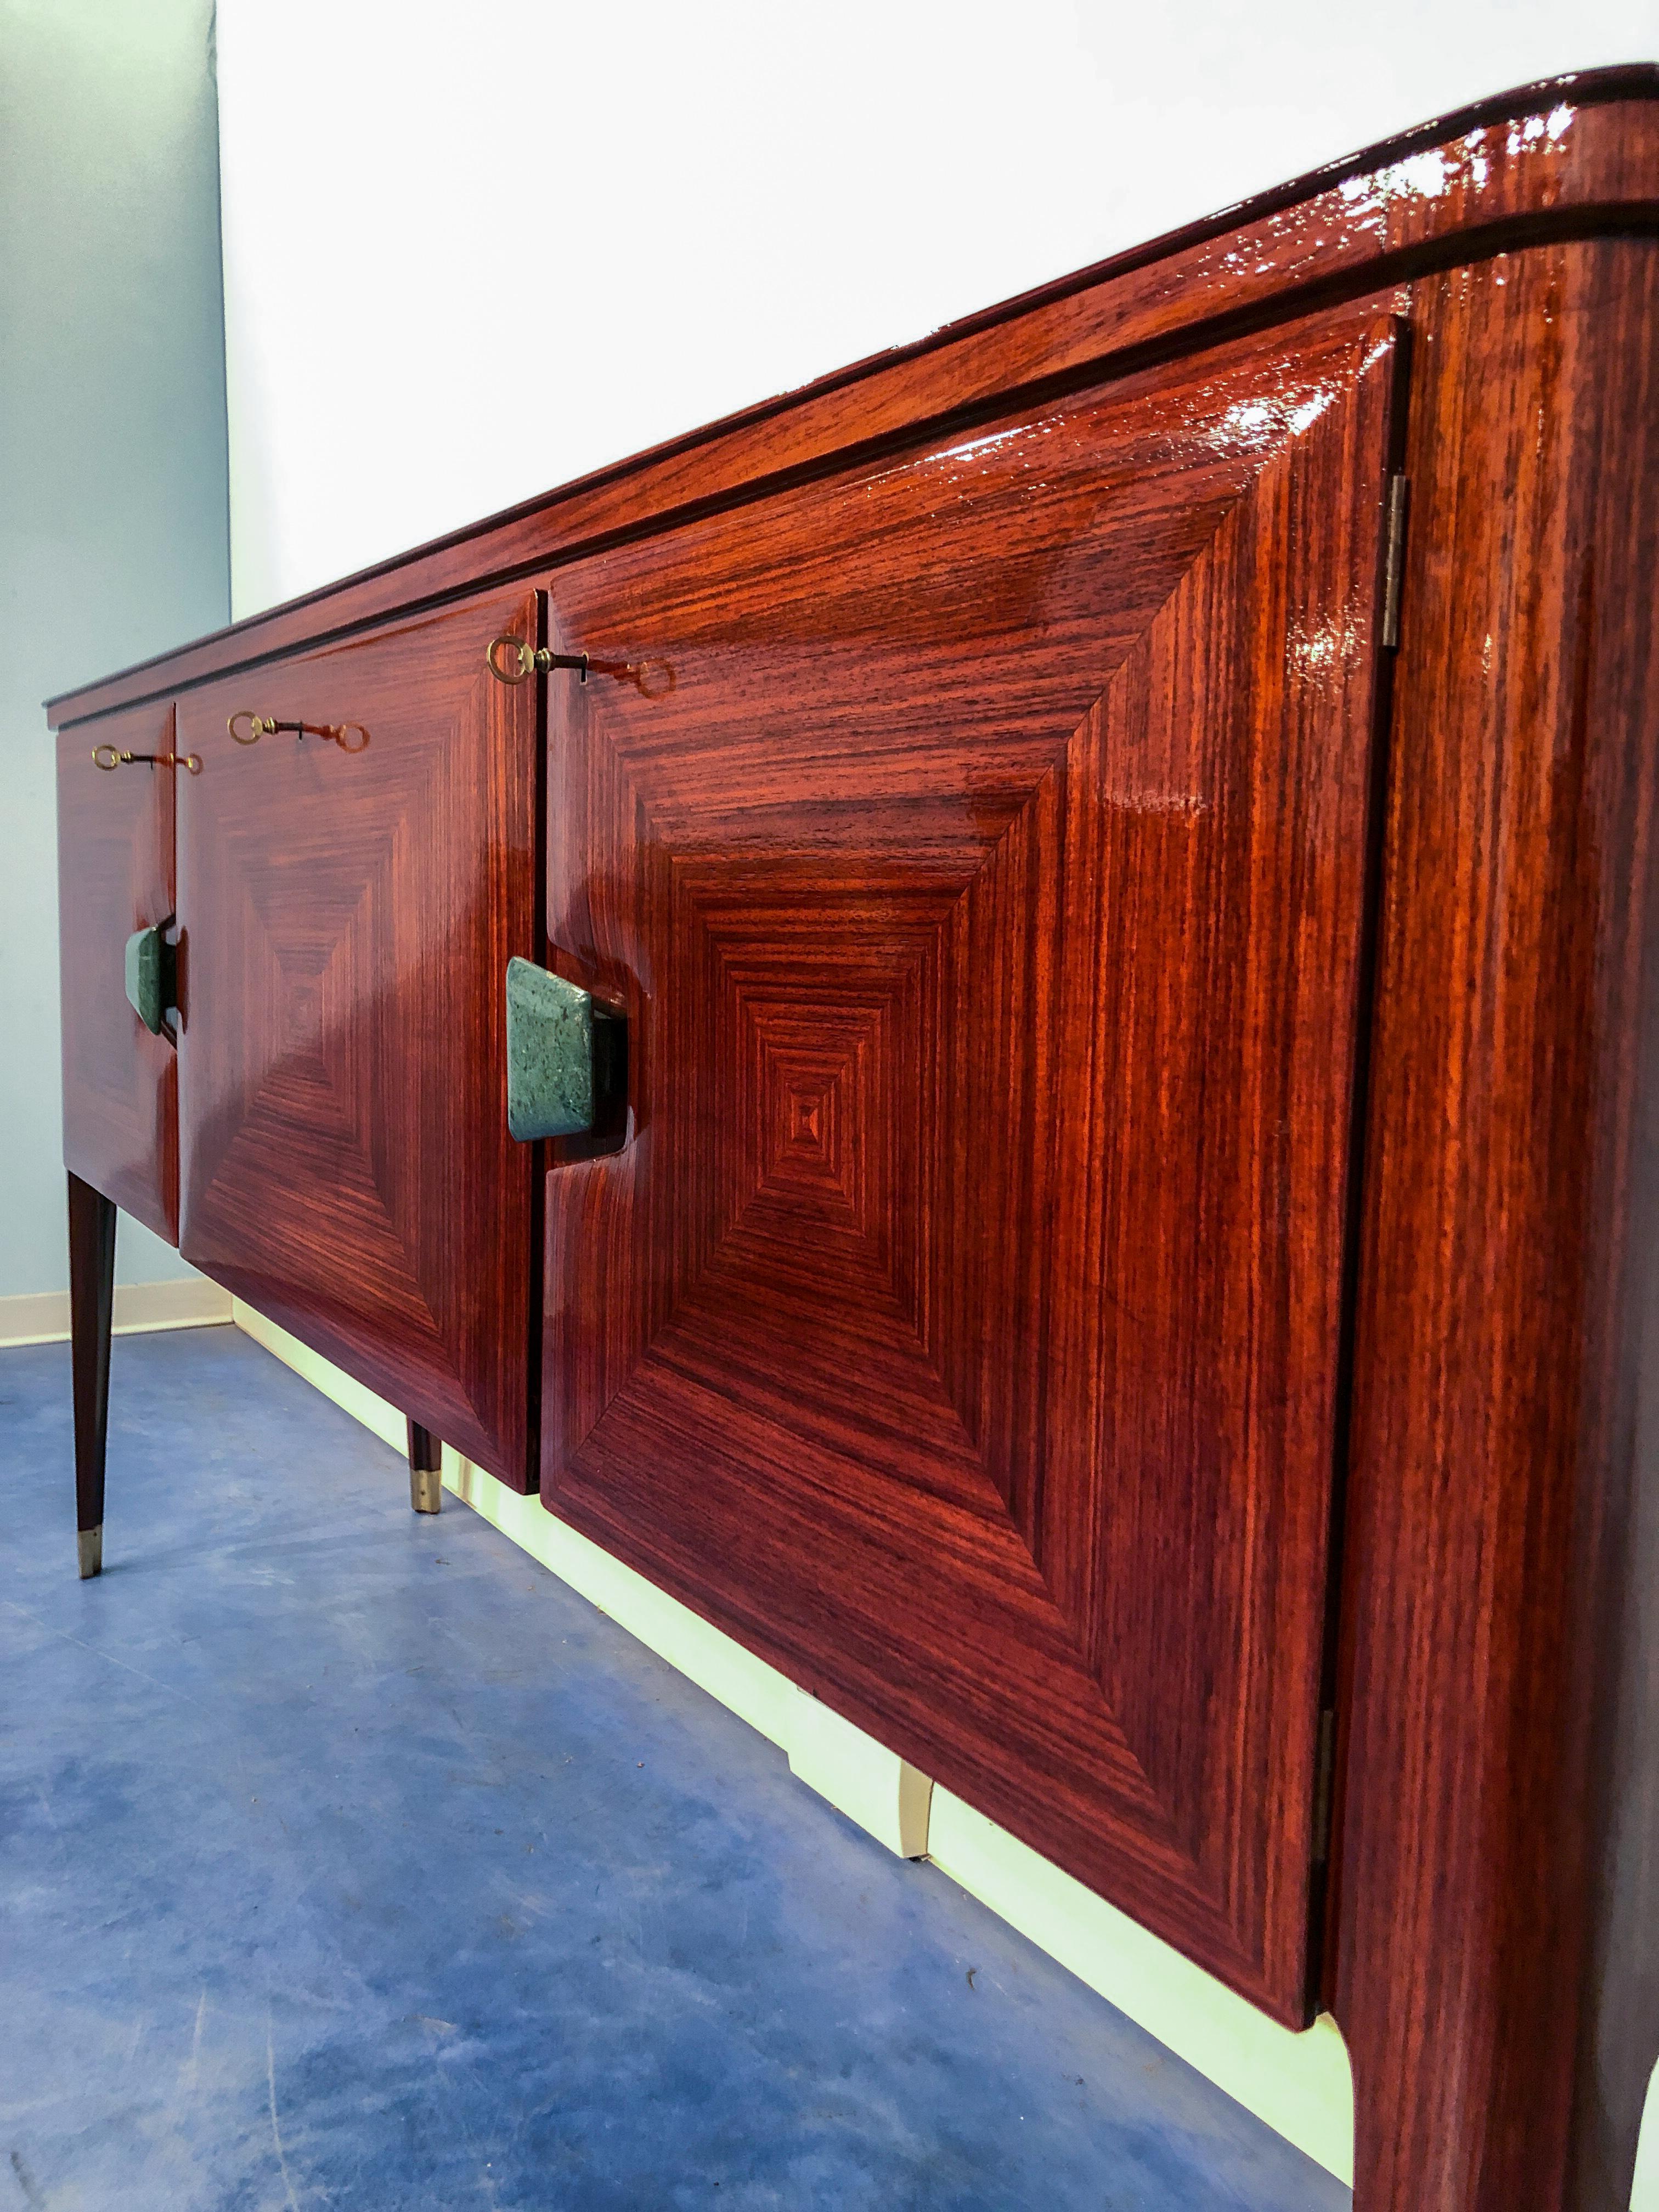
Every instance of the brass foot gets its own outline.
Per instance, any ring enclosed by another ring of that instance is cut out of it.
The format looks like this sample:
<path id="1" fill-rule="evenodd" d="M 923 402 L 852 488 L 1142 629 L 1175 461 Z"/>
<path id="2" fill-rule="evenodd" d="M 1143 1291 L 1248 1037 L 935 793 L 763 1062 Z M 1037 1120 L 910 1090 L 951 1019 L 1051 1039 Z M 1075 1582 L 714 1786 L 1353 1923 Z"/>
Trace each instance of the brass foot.
<path id="1" fill-rule="evenodd" d="M 102 1525 L 77 1532 L 78 1564 L 80 1578 L 86 1579 L 98 1576 L 101 1571 Z"/>
<path id="2" fill-rule="evenodd" d="M 442 1493 L 441 1469 L 434 1468 L 410 1468 L 410 1480 L 411 1509 L 418 1513 L 436 1514 L 441 1510 Z"/>

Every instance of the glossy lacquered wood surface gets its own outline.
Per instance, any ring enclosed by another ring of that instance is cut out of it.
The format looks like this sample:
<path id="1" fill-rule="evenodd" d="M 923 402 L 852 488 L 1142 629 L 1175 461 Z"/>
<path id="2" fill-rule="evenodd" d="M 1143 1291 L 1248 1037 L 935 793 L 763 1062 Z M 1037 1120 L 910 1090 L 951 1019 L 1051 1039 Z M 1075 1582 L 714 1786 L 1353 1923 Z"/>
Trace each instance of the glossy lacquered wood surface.
<path id="1" fill-rule="evenodd" d="M 534 686 L 507 690 L 487 675 L 483 652 L 495 632 L 527 635 L 534 603 L 515 591 L 267 670 L 259 684 L 204 689 L 180 707 L 180 738 L 204 763 L 180 798 L 182 1247 L 186 1258 L 519 1489 L 531 1480 L 536 1228 L 532 1149 L 514 1144 L 506 1129 L 504 974 L 509 957 L 537 957 L 538 749 Z M 362 750 L 283 733 L 243 747 L 227 735 L 228 717 L 244 708 L 277 720 L 366 727 Z"/>
<path id="2" fill-rule="evenodd" d="M 1650 70 L 1567 81 L 1491 104 L 62 701 L 57 721 L 173 690 L 208 771 L 183 787 L 185 1249 L 219 1277 L 509 1481 L 528 1480 L 538 1434 L 549 1504 L 1288 2022 L 1320 1988 L 1343 2022 L 1356 2069 L 1357 2212 L 1624 2212 L 1640 2101 L 1659 2039 L 1659 890 L 1656 887 L 1659 80 Z M 547 957 L 628 1017 L 628 1123 L 533 1159 L 504 1136 L 501 968 L 537 956 L 538 692 L 483 676 L 488 637 L 537 619 L 556 646 L 632 665 L 546 686 Z M 1383 482 L 1401 459 L 1412 481 L 1401 644 L 1390 687 L 1376 648 Z M 238 708 L 371 727 L 368 752 L 225 741 Z M 1336 1849 L 1328 1894 L 1316 1855 L 1316 1746 L 1324 1698 L 1336 1705 Z"/>
<path id="3" fill-rule="evenodd" d="M 550 678 L 549 927 L 556 957 L 629 1017 L 633 1120 L 623 1150 L 549 1176 L 543 1481 L 544 1502 L 1288 2021 L 1304 2018 L 1311 1823 L 1383 489 L 1395 358 L 1389 301 L 896 458 L 884 471 L 799 491 L 554 579 L 555 641 L 640 667 L 638 680 Z"/>
<path id="4" fill-rule="evenodd" d="M 82 1535 L 100 1530 L 104 1520 L 108 1392 L 117 1217 L 114 1203 L 70 1170 L 66 1178 L 71 1330 L 71 1378 L 76 1473 L 76 1528 Z"/>
<path id="5" fill-rule="evenodd" d="M 125 947 L 131 932 L 167 922 L 174 908 L 174 770 L 140 762 L 100 770 L 92 759 L 94 740 L 137 754 L 172 755 L 175 719 L 171 708 L 144 707 L 101 720 L 93 731 L 65 731 L 58 740 L 58 885 L 64 1161 L 70 1171 L 172 1243 L 178 1239 L 177 1060 L 171 1036 L 149 1032 L 128 1002 L 125 985 Z"/>
<path id="6" fill-rule="evenodd" d="M 532 572 L 715 502 L 750 496 L 800 471 L 843 466 L 923 422 L 995 413 L 1024 386 L 1129 371 L 1150 356 L 1187 349 L 1248 323 L 1294 316 L 1323 295 L 1358 295 L 1417 272 L 1544 235 L 1659 222 L 1659 71 L 1640 68 L 1586 73 L 1519 89 L 1420 128 L 1212 218 L 689 436 L 133 671 L 52 701 L 55 725 L 204 678 L 435 598 Z"/>
<path id="7" fill-rule="evenodd" d="M 1358 2208 L 1623 2212 L 1659 2023 L 1659 1676 L 1653 1636 L 1659 1573 L 1659 665 L 1653 612 L 1659 542 L 1659 248 L 1636 240 L 1511 255 L 1419 287 L 1410 440 L 1413 512 L 1396 685 L 1364 1189 L 1347 1545 L 1342 1804 L 1332 1992 L 1356 2068 Z"/>

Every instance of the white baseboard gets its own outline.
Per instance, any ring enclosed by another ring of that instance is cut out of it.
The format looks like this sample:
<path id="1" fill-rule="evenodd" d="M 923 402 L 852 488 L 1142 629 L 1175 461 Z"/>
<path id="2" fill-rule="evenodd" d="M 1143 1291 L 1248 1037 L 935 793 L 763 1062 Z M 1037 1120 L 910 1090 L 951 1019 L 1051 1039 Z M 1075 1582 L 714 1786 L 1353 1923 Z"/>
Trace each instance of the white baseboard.
<path id="1" fill-rule="evenodd" d="M 112 1333 L 118 1334 L 230 1323 L 233 1303 L 230 1294 L 204 1278 L 198 1277 L 114 1286 Z M 0 1297 L 0 1348 L 67 1340 L 70 1335 L 69 1292 L 64 1291 Z"/>
<path id="2" fill-rule="evenodd" d="M 1299 2035 L 1283 2028 L 1175 1950 L 796 1686 L 786 1677 L 549 1512 L 537 1498 L 522 1497 L 445 1446 L 444 1486 L 668 1662 L 784 1750 L 794 1773 L 903 1856 L 926 1854 L 945 1873 L 1248 2109 L 1346 2183 L 1352 2179 L 1352 2088 L 1346 2045 L 1328 2015 Z M 407 1441 L 404 1418 L 395 1408 L 239 1300 L 233 1310 L 236 1324 L 402 1455 Z"/>
<path id="3" fill-rule="evenodd" d="M 234 1299 L 232 1315 L 234 1324 L 400 1454 L 406 1455 L 406 1418 L 379 1396 L 242 1301 Z"/>

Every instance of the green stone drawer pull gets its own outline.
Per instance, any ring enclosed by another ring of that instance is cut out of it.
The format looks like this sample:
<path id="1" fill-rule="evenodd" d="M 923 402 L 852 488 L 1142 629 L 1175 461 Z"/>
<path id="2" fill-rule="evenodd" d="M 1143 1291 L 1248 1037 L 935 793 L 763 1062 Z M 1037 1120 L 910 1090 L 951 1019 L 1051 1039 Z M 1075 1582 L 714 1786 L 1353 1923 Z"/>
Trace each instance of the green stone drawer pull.
<path id="1" fill-rule="evenodd" d="M 599 1004 L 585 990 L 524 959 L 514 957 L 508 963 L 506 978 L 508 1128 L 513 1138 L 521 1142 L 592 1132 L 618 1100 L 625 1085 L 626 1026 L 622 1018 Z"/>
<path id="2" fill-rule="evenodd" d="M 167 1010 L 176 1000 L 176 949 L 164 939 L 165 924 L 136 931 L 126 940 L 125 957 L 125 994 L 135 1012 L 153 1034 L 161 1033 Z"/>

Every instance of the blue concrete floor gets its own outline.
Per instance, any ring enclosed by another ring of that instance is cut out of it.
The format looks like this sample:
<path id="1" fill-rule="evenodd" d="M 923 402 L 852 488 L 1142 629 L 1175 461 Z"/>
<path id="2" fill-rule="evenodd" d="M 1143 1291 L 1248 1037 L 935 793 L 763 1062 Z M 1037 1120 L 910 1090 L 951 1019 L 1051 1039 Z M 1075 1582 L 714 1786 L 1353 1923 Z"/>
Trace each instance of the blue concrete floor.
<path id="1" fill-rule="evenodd" d="M 295 2208 L 556 2208 L 560 2210 L 1041 2208 L 1041 2212 L 1335 2212 L 1349 2194 L 930 1868 L 900 1863 L 793 1780 L 781 1755 L 452 1499 L 436 1522 L 410 1515 L 402 1462 L 238 1333 L 219 1328 L 116 1341 L 104 1576 L 75 1578 L 67 1347 L 0 1352 L 0 2204 L 98 2212 L 295 2212 Z"/>

